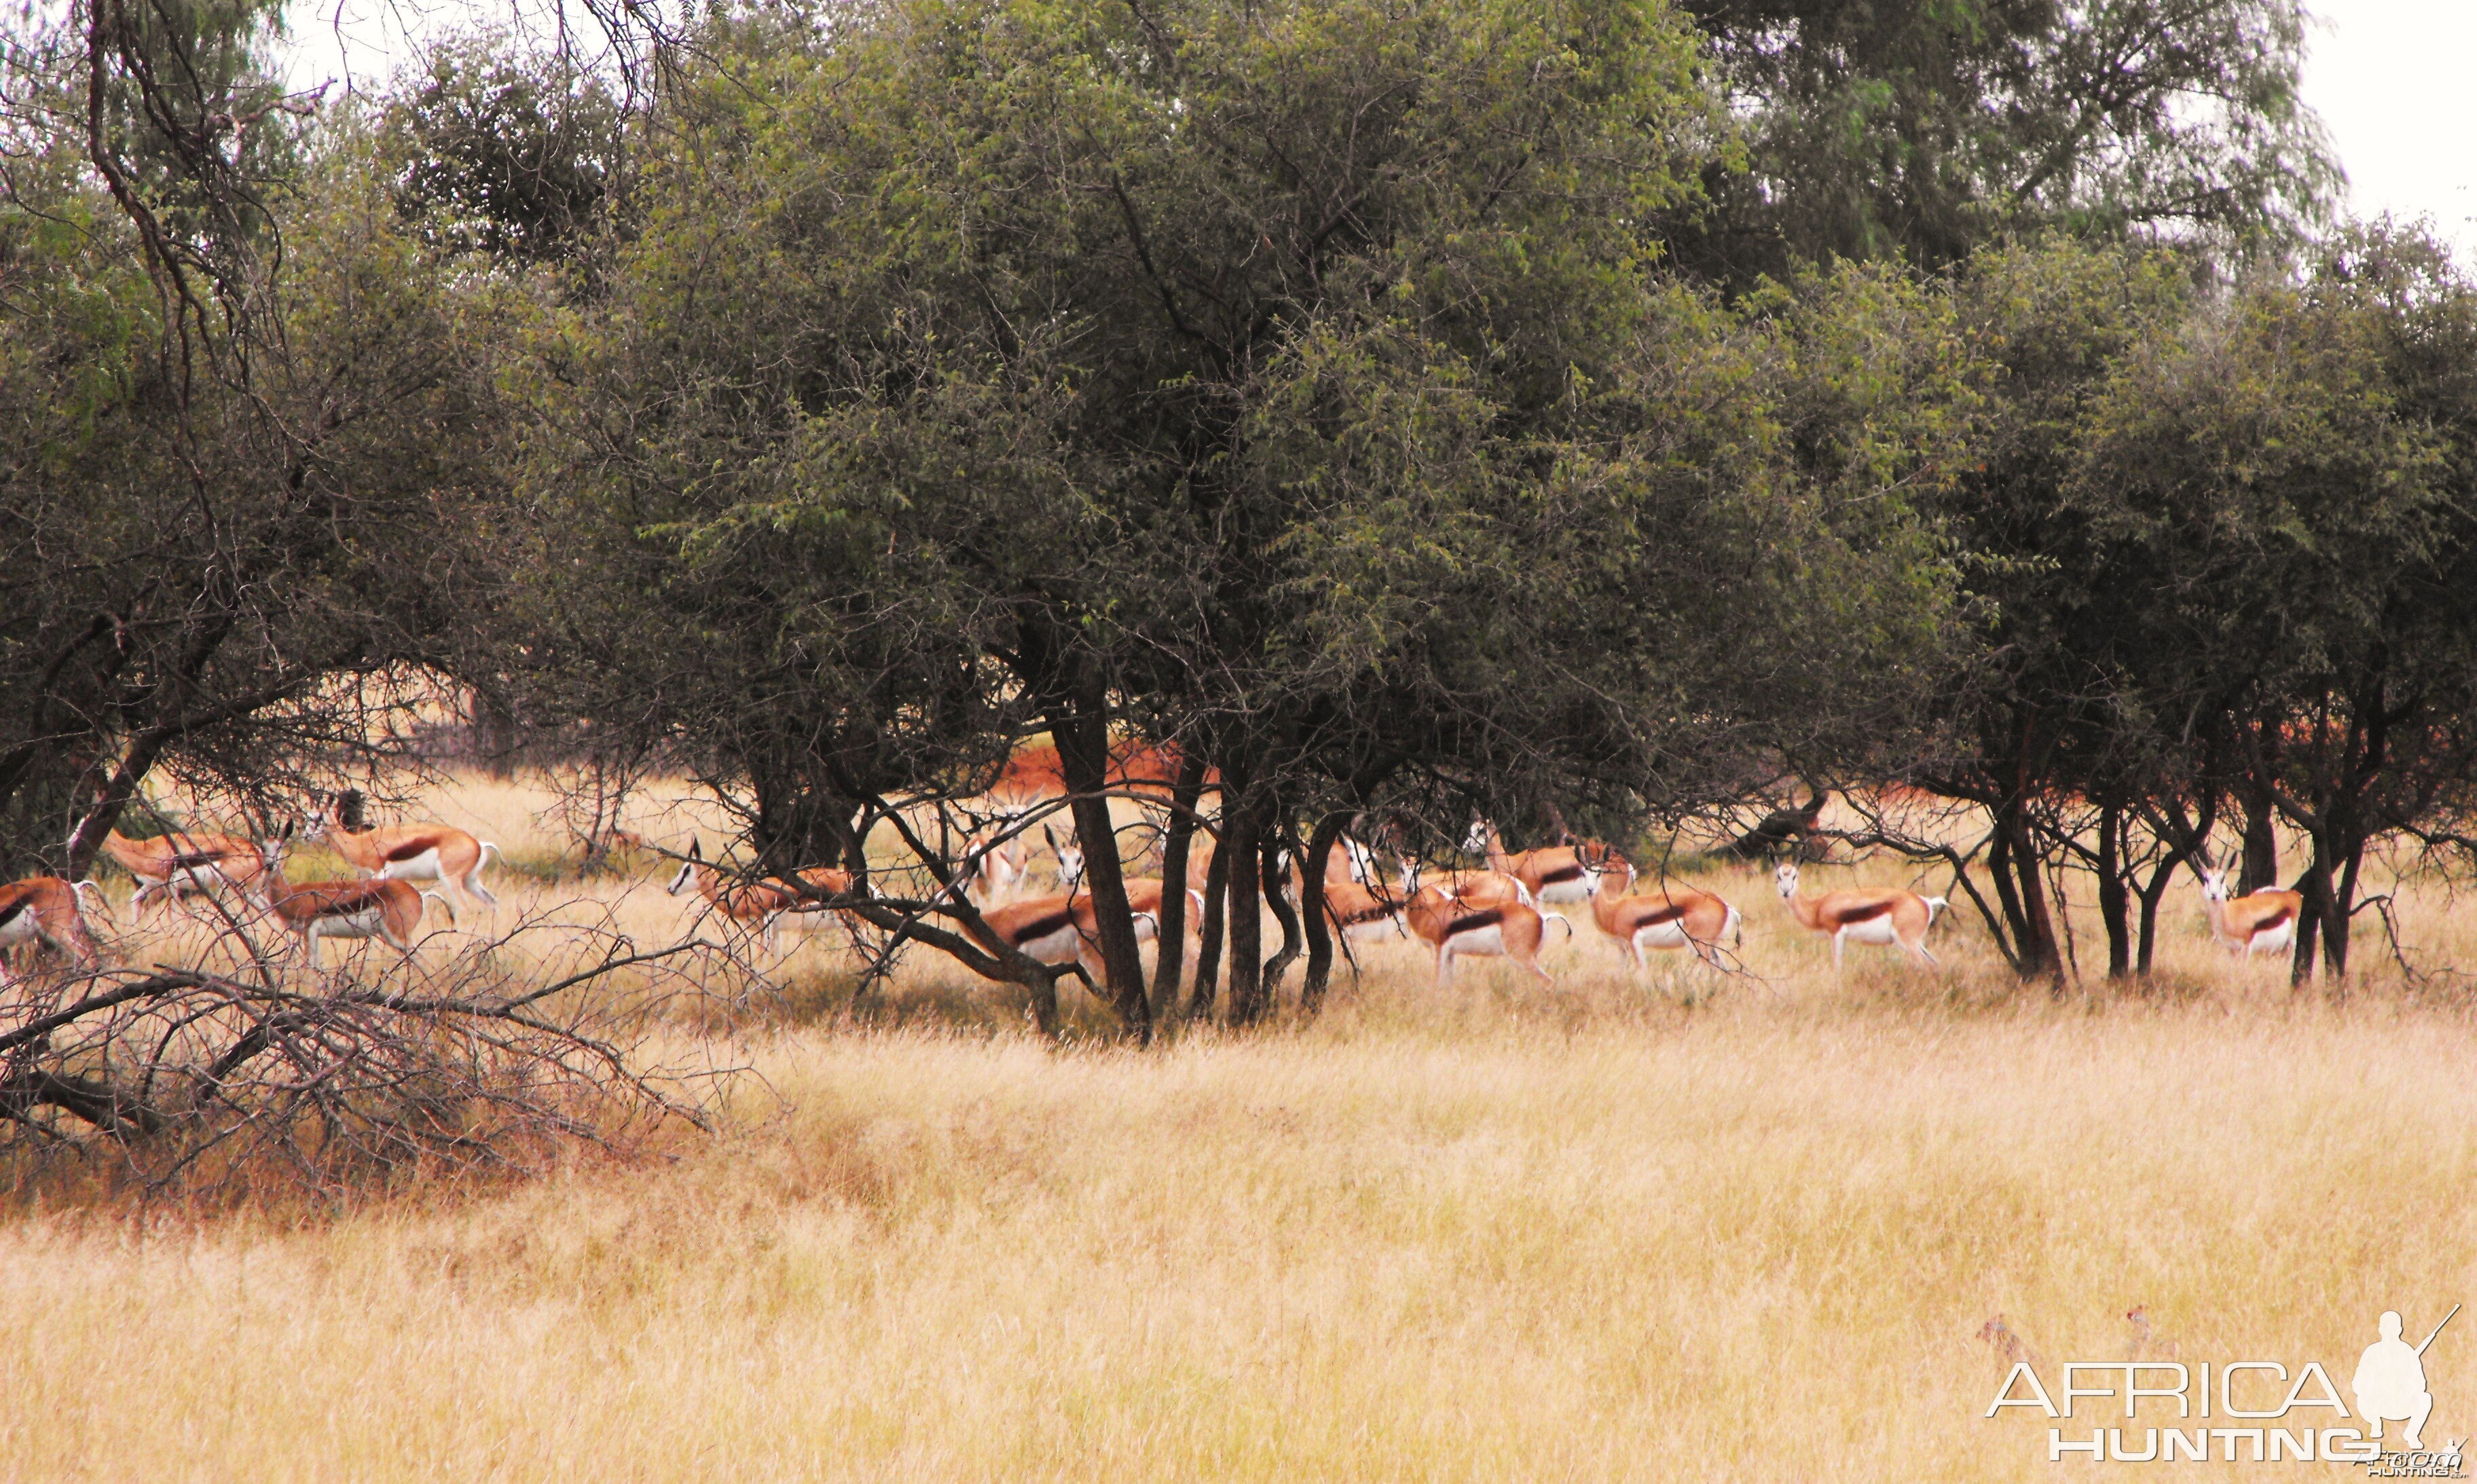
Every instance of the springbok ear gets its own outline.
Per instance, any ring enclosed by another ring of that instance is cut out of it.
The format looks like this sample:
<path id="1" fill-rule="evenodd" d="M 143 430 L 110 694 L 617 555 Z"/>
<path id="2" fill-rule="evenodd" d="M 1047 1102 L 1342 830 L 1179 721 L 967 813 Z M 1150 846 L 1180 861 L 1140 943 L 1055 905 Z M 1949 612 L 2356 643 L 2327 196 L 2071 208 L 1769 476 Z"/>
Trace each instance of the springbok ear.
<path id="1" fill-rule="evenodd" d="M 293 839 L 298 828 L 298 820 L 288 820 L 278 837 L 280 841 L 288 843 Z"/>
<path id="2" fill-rule="evenodd" d="M 1048 824 L 1044 823 L 1042 827 L 1044 836 L 1054 853 L 1060 849 L 1058 840 L 1052 829 Z"/>
<path id="3" fill-rule="evenodd" d="M 688 855 L 689 860 L 702 861 L 701 845 L 701 838 L 692 837 L 691 846 Z"/>

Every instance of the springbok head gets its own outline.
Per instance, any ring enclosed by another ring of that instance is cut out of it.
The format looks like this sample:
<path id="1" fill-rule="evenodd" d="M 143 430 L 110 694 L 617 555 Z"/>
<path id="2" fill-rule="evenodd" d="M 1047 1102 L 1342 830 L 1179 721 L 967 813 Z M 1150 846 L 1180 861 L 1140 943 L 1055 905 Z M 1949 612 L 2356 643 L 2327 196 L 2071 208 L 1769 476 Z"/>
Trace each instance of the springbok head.
<path id="1" fill-rule="evenodd" d="M 1086 864 L 1084 851 L 1076 844 L 1061 841 L 1048 825 L 1043 824 L 1044 837 L 1058 859 L 1058 876 L 1062 888 L 1070 891 L 1080 882 Z"/>
<path id="2" fill-rule="evenodd" d="M 672 879 L 667 889 L 668 894 L 675 897 L 680 895 L 693 880 L 696 870 L 702 862 L 701 840 L 692 838 L 690 851 Z"/>
<path id="3" fill-rule="evenodd" d="M 1777 865 L 1775 872 L 1776 885 L 1780 896 L 1785 900 L 1794 898 L 1798 889 L 1799 870 L 1795 862 L 1784 860 Z"/>

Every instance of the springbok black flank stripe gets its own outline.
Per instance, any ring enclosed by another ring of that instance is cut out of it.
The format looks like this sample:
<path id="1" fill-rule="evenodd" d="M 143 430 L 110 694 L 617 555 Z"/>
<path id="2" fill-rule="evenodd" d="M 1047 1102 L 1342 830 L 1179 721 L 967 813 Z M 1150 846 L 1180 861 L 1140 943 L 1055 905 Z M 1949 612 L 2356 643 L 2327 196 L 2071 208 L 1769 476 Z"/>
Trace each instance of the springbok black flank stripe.
<path id="1" fill-rule="evenodd" d="M 1019 949 L 1025 944 L 1049 936 L 1071 925 L 1074 921 L 1072 910 L 1052 913 L 1018 927 L 1011 936 L 1013 945 Z"/>
<path id="2" fill-rule="evenodd" d="M 391 863 L 410 859 L 425 853 L 436 848 L 436 842 L 406 842 L 387 851 L 385 858 Z"/>
<path id="3" fill-rule="evenodd" d="M 1505 915 L 1502 908 L 1490 908 L 1455 920 L 1446 930 L 1447 937 L 1500 925 Z"/>

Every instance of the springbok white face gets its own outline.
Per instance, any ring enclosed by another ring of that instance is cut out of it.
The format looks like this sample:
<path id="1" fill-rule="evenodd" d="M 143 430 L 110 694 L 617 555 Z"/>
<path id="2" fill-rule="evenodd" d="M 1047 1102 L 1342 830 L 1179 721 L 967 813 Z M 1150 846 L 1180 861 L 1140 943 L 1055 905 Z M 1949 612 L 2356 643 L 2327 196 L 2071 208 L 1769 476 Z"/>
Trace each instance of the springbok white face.
<path id="1" fill-rule="evenodd" d="M 2201 869 L 2202 893 L 2206 901 L 2223 903 L 2228 900 L 2229 892 L 2224 869 L 2206 868 Z"/>
<path id="2" fill-rule="evenodd" d="M 1061 841 L 1048 826 L 1043 825 L 1044 836 L 1059 860 L 1058 873 L 1061 888 L 1071 891 L 1079 883 L 1085 868 L 1085 853 L 1077 844 Z"/>
<path id="3" fill-rule="evenodd" d="M 1357 840 L 1344 837 L 1342 842 L 1348 852 L 1351 879 L 1365 885 L 1373 885 L 1379 878 L 1379 870 L 1373 852 Z"/>
<path id="4" fill-rule="evenodd" d="M 1795 863 L 1784 861 L 1778 865 L 1775 872 L 1777 888 L 1780 896 L 1785 899 L 1794 898 L 1798 888 L 1799 871 Z"/>
<path id="5" fill-rule="evenodd" d="M 701 861 L 701 841 L 692 840 L 689 855 L 673 878 L 667 889 L 669 895 L 677 897 L 691 883 L 696 867 Z"/>
<path id="6" fill-rule="evenodd" d="M 1461 848 L 1467 853 L 1484 853 L 1494 837 L 1493 826 L 1483 817 L 1475 817 Z"/>

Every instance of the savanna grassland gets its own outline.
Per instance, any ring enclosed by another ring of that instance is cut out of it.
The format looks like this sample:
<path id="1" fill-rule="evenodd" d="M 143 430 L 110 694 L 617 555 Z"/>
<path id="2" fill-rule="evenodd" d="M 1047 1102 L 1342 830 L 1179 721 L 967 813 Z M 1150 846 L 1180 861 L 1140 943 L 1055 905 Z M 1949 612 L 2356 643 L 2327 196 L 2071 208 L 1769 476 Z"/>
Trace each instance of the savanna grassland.
<path id="1" fill-rule="evenodd" d="M 0 1475 L 35 1478 L 2046 1478 L 2043 1418 L 1981 1419 L 2005 1368 L 1992 1317 L 2039 1359 L 2314 1357 L 2340 1378 L 2387 1306 L 2421 1330 L 2471 1286 L 2477 1229 L 2460 1194 L 2477 1173 L 2476 1026 L 2453 993 L 2373 977 L 2341 999 L 2226 969 L 2180 886 L 2169 965 L 2152 995 L 2004 993 L 1961 919 L 1938 927 L 1941 977 L 1860 952 L 1842 982 L 1751 874 L 1711 878 L 1747 909 L 1747 977 L 1688 996 L 1689 978 L 1629 984 L 1605 942 L 1552 948 L 1553 991 L 1484 963 L 1439 993 L 1408 949 L 1380 948 L 1319 1020 L 1241 1036 L 1197 1029 L 1143 1053 L 1082 1033 L 1052 1049 L 1028 1033 L 1008 996 L 919 967 L 860 1012 L 836 992 L 840 950 L 829 935 L 793 950 L 771 1008 L 657 1029 L 663 1047 L 745 1069 L 715 1101 L 714 1130 L 519 1185 L 413 1191 L 338 1213 L 231 1217 L 51 1199 L 0 1224 L 0 1298 L 21 1341 L 0 1360 Z M 688 914 L 646 878 L 561 883 L 504 874 L 502 918 L 590 892 L 643 930 Z M 471 784 L 435 802 L 497 831 L 520 864 L 553 843 L 524 833 L 522 791 Z M 2402 916 L 2421 963 L 2452 960 L 2465 930 L 2441 897 L 2409 893 Z M 2439 1403 L 2428 1440 L 2465 1436 L 2471 1405 L 2449 1331 L 2428 1360 Z"/>

